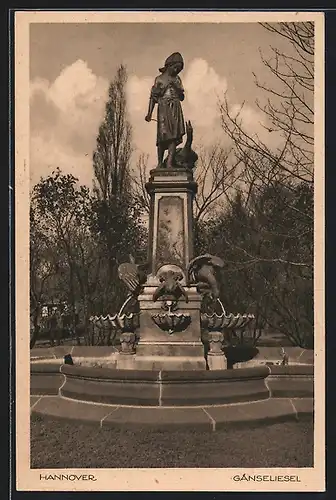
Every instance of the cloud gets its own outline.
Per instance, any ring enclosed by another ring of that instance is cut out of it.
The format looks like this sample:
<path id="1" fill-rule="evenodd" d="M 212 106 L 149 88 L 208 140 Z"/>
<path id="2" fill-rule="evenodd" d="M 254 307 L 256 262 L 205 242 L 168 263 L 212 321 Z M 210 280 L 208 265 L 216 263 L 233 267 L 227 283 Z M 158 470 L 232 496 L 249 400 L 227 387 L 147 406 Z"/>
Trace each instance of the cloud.
<path id="1" fill-rule="evenodd" d="M 36 79 L 31 82 L 30 92 L 31 106 L 31 182 L 35 183 L 41 175 L 45 175 L 57 167 L 66 172 L 71 172 L 79 178 L 81 182 L 90 184 L 92 176 L 92 163 L 91 159 L 98 128 L 103 116 L 107 97 L 108 81 L 95 75 L 84 60 L 78 60 L 71 65 L 65 68 L 53 82 L 40 79 Z"/>
<path id="2" fill-rule="evenodd" d="M 232 104 L 229 108 L 228 112 L 232 119 L 234 119 L 240 126 L 242 130 L 257 142 L 260 141 L 269 148 L 274 150 L 283 142 L 281 132 L 272 130 L 272 125 L 265 114 L 263 112 L 248 105 Z"/>
<path id="3" fill-rule="evenodd" d="M 59 166 L 62 171 L 73 173 L 82 183 L 92 185 L 92 155 L 100 122 L 103 118 L 109 82 L 105 79 L 94 74 L 85 61 L 79 59 L 69 66 L 65 67 L 53 82 L 38 78 L 33 80 L 30 87 L 31 107 L 31 180 L 33 184 Z M 219 140 L 225 140 L 218 109 L 218 100 L 228 89 L 227 79 L 219 74 L 203 59 L 198 58 L 191 61 L 181 75 L 186 97 L 183 106 L 185 119 L 192 121 L 194 128 L 195 145 L 200 144 L 207 146 Z M 136 164 L 137 156 L 141 152 L 149 155 L 150 164 L 156 165 L 156 122 L 148 123 L 144 120 L 147 110 L 150 91 L 155 76 L 140 77 L 130 74 L 126 87 L 129 119 L 132 125 L 135 150 L 133 163 Z M 244 126 L 249 132 L 263 132 L 261 113 L 246 105 L 241 113 Z M 239 104 L 231 104 L 231 113 L 237 113 L 240 108 Z"/>
<path id="4" fill-rule="evenodd" d="M 195 59 L 190 64 L 183 81 L 186 93 L 185 108 L 186 117 L 191 120 L 201 128 L 213 127 L 218 121 L 218 99 L 227 89 L 227 82 L 226 78 L 220 77 L 213 68 L 209 66 L 207 62 L 203 59 Z"/>
<path id="5" fill-rule="evenodd" d="M 90 155 L 80 154 L 76 153 L 72 150 L 65 147 L 60 147 L 60 143 L 53 137 L 48 134 L 41 134 L 31 136 L 30 147 L 31 151 L 30 158 L 33 169 L 31 173 L 31 183 L 34 184 L 39 181 L 39 178 L 49 174 L 59 166 L 63 172 L 72 174 L 79 179 L 84 184 L 91 185 L 92 171 L 92 160 Z"/>

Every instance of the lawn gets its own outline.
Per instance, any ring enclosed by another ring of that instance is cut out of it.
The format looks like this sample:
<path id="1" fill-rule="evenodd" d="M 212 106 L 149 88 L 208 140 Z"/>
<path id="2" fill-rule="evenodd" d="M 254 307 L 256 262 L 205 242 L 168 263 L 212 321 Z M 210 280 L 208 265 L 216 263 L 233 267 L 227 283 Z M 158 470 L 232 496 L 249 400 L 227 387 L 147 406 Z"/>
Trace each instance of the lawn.
<path id="1" fill-rule="evenodd" d="M 44 420 L 33 415 L 31 425 L 31 468 L 140 468 L 163 467 L 175 468 L 182 467 L 221 467 L 225 468 L 236 467 L 248 468 L 269 467 L 311 467 L 313 463 L 313 423 L 309 420 L 305 421 L 281 423 L 250 429 L 224 430 L 211 433 L 191 430 L 167 431 L 162 432 L 145 429 L 140 431 L 117 428 L 99 428 L 72 422 Z"/>

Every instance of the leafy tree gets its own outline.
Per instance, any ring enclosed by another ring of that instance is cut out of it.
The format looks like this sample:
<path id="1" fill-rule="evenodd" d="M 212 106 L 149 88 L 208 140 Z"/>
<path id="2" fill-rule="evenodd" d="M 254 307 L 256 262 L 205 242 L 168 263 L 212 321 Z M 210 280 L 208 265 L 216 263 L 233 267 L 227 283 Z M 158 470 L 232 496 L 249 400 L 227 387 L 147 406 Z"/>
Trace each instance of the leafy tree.
<path id="1" fill-rule="evenodd" d="M 35 217 L 39 218 L 40 230 L 51 251 L 49 265 L 52 259 L 57 273 L 59 290 L 54 290 L 54 294 L 59 296 L 70 305 L 73 327 L 75 329 L 76 319 L 76 309 L 81 304 L 84 312 L 84 324 L 87 323 L 89 311 L 90 291 L 90 285 L 87 271 L 92 269 L 92 239 L 90 242 L 90 228 L 88 222 L 91 216 L 91 201 L 89 190 L 84 186 L 78 186 L 76 178 L 72 174 L 63 175 L 60 170 L 57 170 L 34 186 L 32 194 L 32 205 L 35 210 Z"/>
<path id="2" fill-rule="evenodd" d="M 101 312 L 107 313 L 118 309 L 126 297 L 126 291 L 123 285 L 119 279 L 117 270 L 120 263 L 129 261 L 131 254 L 137 262 L 143 262 L 146 258 L 147 231 L 141 220 L 140 213 L 134 206 L 130 205 L 129 200 L 115 198 L 115 200 L 108 202 L 95 199 L 92 204 L 93 209 L 92 230 L 99 243 L 99 250 L 101 258 L 104 263 L 104 274 L 103 278 L 104 285 L 101 289 L 100 306 Z"/>
<path id="3" fill-rule="evenodd" d="M 226 264 L 222 277 L 221 295 L 225 306 L 229 311 L 253 312 L 256 317 L 254 336 L 256 338 L 266 326 L 277 332 L 281 332 L 295 345 L 311 348 L 313 341 L 313 305 L 311 249 L 312 234 L 307 230 L 305 218 L 293 217 L 293 211 L 289 205 L 308 212 L 313 210 L 313 191 L 305 184 L 301 184 L 292 189 L 286 189 L 283 185 L 265 188 L 262 193 L 258 190 L 250 195 L 249 203 L 245 203 L 247 194 L 239 191 L 230 206 L 206 225 L 203 234 L 203 246 L 210 252 L 223 258 Z"/>
<path id="4" fill-rule="evenodd" d="M 31 330 L 31 334 L 30 348 L 34 346 L 38 338 L 41 328 L 41 309 L 44 303 L 48 302 L 52 294 L 51 291 L 54 287 L 55 276 L 58 270 L 55 258 L 56 255 L 50 241 L 43 232 L 43 228 L 36 213 L 36 208 L 32 202 L 30 209 L 30 303 L 30 314 L 32 326 Z"/>
<path id="5" fill-rule="evenodd" d="M 256 105 L 263 114 L 266 133 L 261 135 L 249 132 L 244 125 L 244 103 L 239 110 L 233 110 L 226 95 L 219 107 L 223 129 L 230 139 L 236 160 L 240 162 L 240 176 L 231 192 L 226 192 L 226 201 L 229 205 L 212 227 L 207 227 L 209 244 L 226 248 L 226 259 L 231 268 L 225 275 L 231 297 L 250 297 L 254 301 L 251 305 L 271 328 L 284 333 L 295 345 L 312 346 L 313 342 L 313 221 L 314 111 L 314 22 L 295 23 L 261 24 L 265 29 L 273 33 L 277 39 L 284 42 L 282 51 L 277 47 L 271 47 L 271 57 L 261 54 L 262 60 L 270 75 L 269 83 L 265 84 L 256 75 L 255 80 L 261 96 Z M 276 137 L 276 141 L 267 141 L 267 135 Z M 235 281 L 241 289 L 235 294 Z"/>

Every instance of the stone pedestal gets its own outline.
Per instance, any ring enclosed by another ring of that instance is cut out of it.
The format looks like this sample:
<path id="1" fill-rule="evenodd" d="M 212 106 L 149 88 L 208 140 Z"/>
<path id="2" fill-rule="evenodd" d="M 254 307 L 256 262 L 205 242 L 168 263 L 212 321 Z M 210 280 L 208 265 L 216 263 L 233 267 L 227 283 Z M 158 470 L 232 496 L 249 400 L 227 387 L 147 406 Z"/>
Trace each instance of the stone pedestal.
<path id="1" fill-rule="evenodd" d="M 146 286 L 142 295 L 139 296 L 140 314 L 139 342 L 136 347 L 135 365 L 137 369 L 164 370 L 206 370 L 206 364 L 204 354 L 204 347 L 201 340 L 200 319 L 200 308 L 201 298 L 194 287 L 186 288 L 189 300 L 188 303 L 184 300 L 179 300 L 176 312 L 178 314 L 183 314 L 186 320 L 182 331 L 177 331 L 170 333 L 159 327 L 154 320 L 157 315 L 162 315 L 164 324 L 164 315 L 169 313 L 163 310 L 161 301 L 153 302 L 153 294 L 157 286 Z"/>
<path id="2" fill-rule="evenodd" d="M 150 196 L 149 242 L 148 259 L 151 265 L 146 284 L 142 293 L 138 298 L 140 309 L 140 325 L 138 331 L 139 341 L 136 346 L 135 369 L 154 370 L 206 370 L 203 344 L 201 340 L 200 317 L 201 296 L 197 293 L 196 288 L 187 286 L 186 273 L 188 264 L 193 257 L 193 219 L 192 208 L 193 198 L 197 190 L 197 185 L 193 178 L 192 171 L 183 169 L 158 168 L 150 172 L 150 178 L 146 188 Z M 178 298 L 174 308 L 170 311 L 163 308 L 164 298 L 154 301 L 152 296 L 160 284 L 159 276 L 163 269 L 168 269 L 183 273 L 183 279 L 179 282 L 188 294 L 188 302 L 184 297 Z M 175 328 L 171 332 L 167 327 L 169 321 L 175 325 L 180 322 L 180 328 Z M 175 317 L 166 318 L 169 314 L 183 315 L 183 319 Z"/>
<path id="3" fill-rule="evenodd" d="M 125 354 L 121 352 L 121 353 L 118 354 L 116 361 L 116 368 L 118 369 L 133 370 L 135 369 L 135 355 L 133 354 Z"/>
<path id="4" fill-rule="evenodd" d="M 117 358 L 117 369 L 134 369 L 135 349 L 136 335 L 132 332 L 123 332 L 120 337 L 121 349 Z"/>
<path id="5" fill-rule="evenodd" d="M 219 331 L 211 331 L 213 332 L 208 332 L 207 336 L 209 344 L 209 349 L 207 357 L 208 365 L 210 370 L 218 370 L 227 369 L 227 360 L 225 355 L 222 349 L 223 337 L 223 333 Z"/>
<path id="6" fill-rule="evenodd" d="M 146 186 L 150 199 L 149 242 L 148 259 L 151 264 L 151 275 L 155 276 L 160 267 L 166 264 L 178 265 L 185 273 L 189 261 L 193 258 L 193 221 L 192 206 L 193 198 L 197 190 L 197 184 L 193 179 L 193 175 L 190 170 L 162 168 L 151 171 L 150 179 Z"/>

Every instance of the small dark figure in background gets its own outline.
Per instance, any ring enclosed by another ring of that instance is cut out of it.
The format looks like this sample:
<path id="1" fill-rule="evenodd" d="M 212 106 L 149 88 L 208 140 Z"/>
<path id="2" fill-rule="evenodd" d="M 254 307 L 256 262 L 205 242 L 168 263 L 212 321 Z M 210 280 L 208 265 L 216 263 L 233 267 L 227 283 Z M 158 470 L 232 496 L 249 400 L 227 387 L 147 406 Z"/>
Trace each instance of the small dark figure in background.
<path id="1" fill-rule="evenodd" d="M 74 365 L 74 364 L 71 354 L 68 354 L 64 356 L 64 364 L 70 365 Z"/>
<path id="2" fill-rule="evenodd" d="M 50 345 L 54 346 L 56 342 L 57 346 L 61 345 L 62 341 L 63 331 L 63 326 L 62 317 L 60 312 L 58 308 L 54 308 L 51 313 L 48 317 L 46 322 L 48 331 L 49 331 Z"/>
<path id="3" fill-rule="evenodd" d="M 145 120 L 149 123 L 152 119 L 152 115 L 156 103 L 158 105 L 157 118 L 157 139 L 158 167 L 166 166 L 170 168 L 174 168 L 174 163 L 177 145 L 181 144 L 182 139 L 186 132 L 184 119 L 181 104 L 184 99 L 184 89 L 180 77 L 177 75 L 183 70 L 184 64 L 183 58 L 179 52 L 175 52 L 166 59 L 164 67 L 159 69 L 161 74 L 155 78 L 155 81 L 151 91 L 148 110 Z M 164 150 L 168 150 L 168 157 L 165 165 L 163 165 Z"/>
<path id="4" fill-rule="evenodd" d="M 286 366 L 289 364 L 289 356 L 282 347 L 282 358 L 281 365 Z"/>

